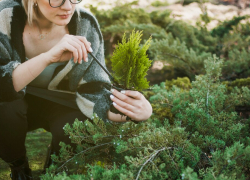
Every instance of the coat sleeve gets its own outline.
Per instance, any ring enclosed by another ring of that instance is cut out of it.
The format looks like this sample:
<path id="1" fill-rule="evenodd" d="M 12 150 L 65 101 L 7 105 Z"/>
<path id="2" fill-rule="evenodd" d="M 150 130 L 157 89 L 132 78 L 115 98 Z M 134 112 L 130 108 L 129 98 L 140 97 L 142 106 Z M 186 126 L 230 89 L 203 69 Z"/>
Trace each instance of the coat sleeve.
<path id="1" fill-rule="evenodd" d="M 0 34 L 0 102 L 8 102 L 23 98 L 26 92 L 26 87 L 21 90 L 18 92 L 16 92 L 13 85 L 12 74 L 12 73 L 17 66 L 21 64 L 20 59 L 16 52 L 12 49 L 10 42 L 7 36 L 2 34 Z"/>

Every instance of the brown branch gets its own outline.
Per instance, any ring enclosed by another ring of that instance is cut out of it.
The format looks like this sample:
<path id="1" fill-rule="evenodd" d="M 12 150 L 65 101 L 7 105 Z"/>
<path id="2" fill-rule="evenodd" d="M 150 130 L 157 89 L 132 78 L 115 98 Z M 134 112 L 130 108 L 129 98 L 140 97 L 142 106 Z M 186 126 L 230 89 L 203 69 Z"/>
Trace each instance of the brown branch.
<path id="1" fill-rule="evenodd" d="M 138 180 L 139 177 L 141 172 L 145 165 L 153 159 L 158 153 L 167 149 L 172 149 L 172 147 L 165 148 L 165 147 L 161 149 L 156 151 L 151 157 L 144 162 L 137 175 L 136 180 Z"/>

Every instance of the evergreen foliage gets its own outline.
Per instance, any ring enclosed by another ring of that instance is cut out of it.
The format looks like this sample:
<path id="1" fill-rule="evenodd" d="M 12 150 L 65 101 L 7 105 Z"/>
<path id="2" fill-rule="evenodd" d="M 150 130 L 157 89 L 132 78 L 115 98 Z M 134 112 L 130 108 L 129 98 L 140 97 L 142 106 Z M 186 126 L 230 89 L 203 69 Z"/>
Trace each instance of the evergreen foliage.
<path id="1" fill-rule="evenodd" d="M 231 59 L 225 62 L 225 67 L 223 72 L 225 79 L 229 79 L 233 80 L 237 77 L 248 77 L 249 73 L 250 75 L 250 71 L 249 69 L 250 65 L 249 50 L 247 50 L 244 48 L 240 50 L 238 49 L 234 49 L 230 51 L 229 50 L 228 58 Z"/>
<path id="2" fill-rule="evenodd" d="M 211 53 L 207 53 L 205 52 L 197 54 L 194 50 L 187 47 L 185 42 L 181 42 L 178 38 L 174 39 L 172 35 L 170 33 L 167 38 L 162 40 L 156 40 L 152 42 L 150 50 L 153 55 L 154 53 L 154 58 L 156 59 L 165 60 L 165 59 L 177 69 L 181 71 L 185 75 L 191 79 L 191 80 L 195 80 L 195 75 L 202 74 L 204 73 L 204 59 L 208 59 L 207 58 L 212 56 Z"/>
<path id="3" fill-rule="evenodd" d="M 117 125 L 113 124 L 105 124 L 96 117 L 84 123 L 77 121 L 72 126 L 66 125 L 64 130 L 71 138 L 72 142 L 77 143 L 77 154 L 73 155 L 66 144 L 62 146 L 60 161 L 64 159 L 64 163 L 56 170 L 61 170 L 71 161 L 81 164 L 78 168 L 78 174 L 72 175 L 47 173 L 41 179 L 92 179 L 195 179 L 245 179 L 249 177 L 250 161 L 250 136 L 249 120 L 243 118 L 235 112 L 235 107 L 241 105 L 249 105 L 250 91 L 247 87 L 238 88 L 234 87 L 231 91 L 227 91 L 227 86 L 220 82 L 220 78 L 222 70 L 223 61 L 215 57 L 208 58 L 205 62 L 205 74 L 197 76 L 195 80 L 191 83 L 192 87 L 190 90 L 181 89 L 176 86 L 172 86 L 171 90 L 166 89 L 165 82 L 159 86 L 155 84 L 149 99 L 153 106 L 158 105 L 170 109 L 172 117 L 167 114 L 164 119 L 162 114 L 154 113 L 150 120 L 144 123 L 139 124 L 127 123 Z M 103 163 L 94 163 L 99 161 Z"/>
<path id="4" fill-rule="evenodd" d="M 116 25 L 121 24 L 127 20 L 131 20 L 133 22 L 137 24 L 143 23 L 144 24 L 150 23 L 151 21 L 149 16 L 147 12 L 140 8 L 131 8 L 132 5 L 138 5 L 138 1 L 132 1 L 131 3 L 127 3 L 118 5 L 113 8 L 110 10 L 106 10 L 100 11 L 95 7 L 91 5 L 89 7 L 92 13 L 94 13 L 96 17 L 99 21 L 101 27 L 104 28 L 105 28 L 111 25 Z"/>
<path id="5" fill-rule="evenodd" d="M 142 33 L 142 32 L 137 31 L 136 33 L 134 30 L 127 41 L 125 33 L 124 35 L 121 43 L 118 43 L 118 46 L 117 46 L 111 59 L 113 73 L 116 80 L 124 89 L 131 89 L 135 90 L 140 91 L 149 87 L 149 83 L 146 78 L 147 72 L 150 66 L 151 66 L 151 62 L 148 57 L 146 53 L 150 45 L 151 38 L 141 47 L 140 48 L 140 44 Z"/>
<path id="6" fill-rule="evenodd" d="M 230 30 L 233 30 L 233 27 L 237 25 L 238 25 L 241 20 L 246 19 L 246 16 L 237 16 L 239 17 L 234 17 L 233 19 L 228 21 L 224 21 L 222 24 L 215 28 L 211 31 L 212 36 L 217 36 L 222 37 L 226 34 L 228 34 Z"/>
<path id="7" fill-rule="evenodd" d="M 195 80 L 195 76 L 205 73 L 203 61 L 215 54 L 219 57 L 224 59 L 225 65 L 222 69 L 222 75 L 221 79 L 226 80 L 234 80 L 237 78 L 247 78 L 250 74 L 247 55 L 250 38 L 249 37 L 249 23 L 244 24 L 240 22 L 249 18 L 248 16 L 243 16 L 235 17 L 231 20 L 225 22 L 221 22 L 218 26 L 211 30 L 207 30 L 206 26 L 211 19 L 206 12 L 202 15 L 196 27 L 190 25 L 180 20 L 176 20 L 170 17 L 171 11 L 167 10 L 161 11 L 154 11 L 147 13 L 144 9 L 131 7 L 134 5 L 138 5 L 137 1 L 120 5 L 112 9 L 103 11 L 98 11 L 96 7 L 91 7 L 91 11 L 94 13 L 101 24 L 101 28 L 104 36 L 106 49 L 107 64 L 108 65 L 116 43 L 122 40 L 122 36 L 125 32 L 128 34 L 135 30 L 143 31 L 142 42 L 146 41 L 151 35 L 152 39 L 152 42 L 148 52 L 150 59 L 157 60 L 163 60 L 171 64 L 174 68 L 174 78 L 181 77 L 188 77 L 191 81 Z M 237 64 L 237 58 L 241 59 L 239 64 Z M 169 79 L 170 81 L 172 77 L 167 77 L 163 80 Z"/>

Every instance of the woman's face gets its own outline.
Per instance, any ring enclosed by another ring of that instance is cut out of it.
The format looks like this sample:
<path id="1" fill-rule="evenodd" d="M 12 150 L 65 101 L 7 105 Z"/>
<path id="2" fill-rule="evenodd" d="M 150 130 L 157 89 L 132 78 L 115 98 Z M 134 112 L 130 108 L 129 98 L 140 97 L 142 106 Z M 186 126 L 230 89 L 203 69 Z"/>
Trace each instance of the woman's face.
<path id="1" fill-rule="evenodd" d="M 51 7 L 49 3 L 49 0 L 37 0 L 39 18 L 45 18 L 49 21 L 55 24 L 60 26 L 64 26 L 68 24 L 70 21 L 71 17 L 72 17 L 75 10 L 75 6 L 77 5 L 71 3 L 69 0 L 65 0 L 65 2 L 62 6 L 55 8 Z M 60 0 L 61 2 L 63 1 L 61 0 Z"/>

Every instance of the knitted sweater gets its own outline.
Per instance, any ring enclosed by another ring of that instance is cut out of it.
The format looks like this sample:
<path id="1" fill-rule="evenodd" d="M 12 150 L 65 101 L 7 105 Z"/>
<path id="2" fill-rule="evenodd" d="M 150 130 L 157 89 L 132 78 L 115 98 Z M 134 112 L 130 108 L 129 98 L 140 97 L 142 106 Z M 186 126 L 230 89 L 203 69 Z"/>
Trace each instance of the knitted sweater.
<path id="1" fill-rule="evenodd" d="M 109 88 L 105 89 L 106 85 L 110 85 L 110 81 L 108 76 L 93 59 L 90 55 L 88 57 L 89 61 L 81 64 L 76 64 L 73 62 L 73 58 L 69 60 L 65 66 L 60 66 L 56 69 L 48 86 L 48 90 L 74 94 L 75 96 L 76 103 L 81 112 L 91 119 L 94 113 L 105 121 L 108 121 L 107 116 L 107 112 L 110 108 L 112 102 L 109 97 L 110 93 Z M 15 91 L 12 79 L 12 71 L 22 63 L 26 61 L 25 50 L 22 38 L 27 16 L 21 4 L 21 0 L 2 0 L 0 3 L 0 102 L 5 102 L 12 101 L 23 98 L 26 93 L 26 87 L 18 92 Z M 75 35 L 84 36 L 91 44 L 93 51 L 93 53 L 105 67 L 104 46 L 104 41 L 96 18 L 91 14 L 83 9 L 80 9 L 80 19 L 79 21 L 76 11 L 74 14 L 68 26 L 70 34 Z"/>

